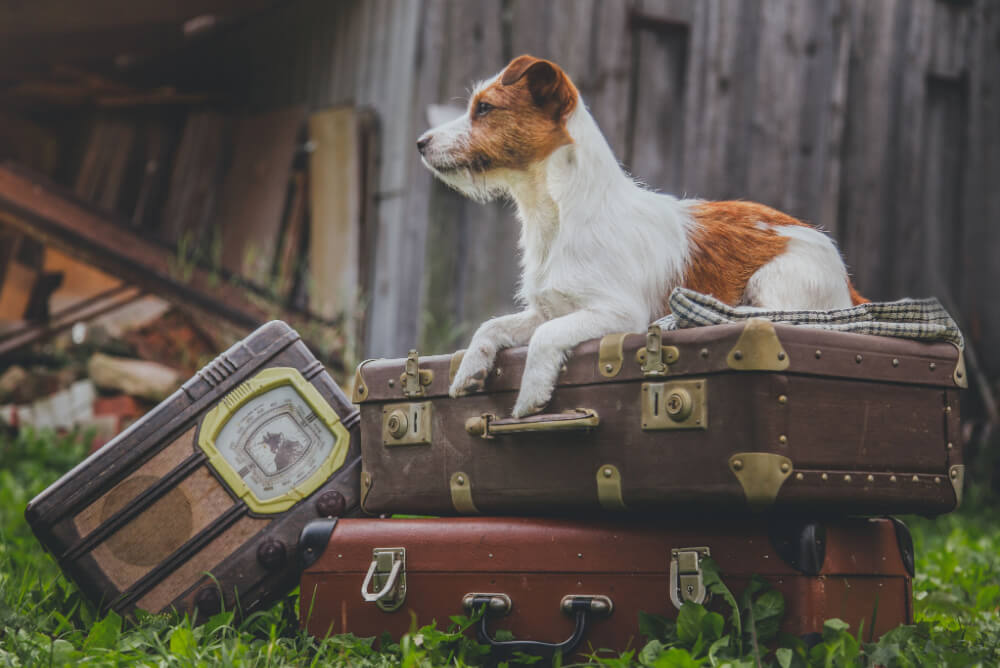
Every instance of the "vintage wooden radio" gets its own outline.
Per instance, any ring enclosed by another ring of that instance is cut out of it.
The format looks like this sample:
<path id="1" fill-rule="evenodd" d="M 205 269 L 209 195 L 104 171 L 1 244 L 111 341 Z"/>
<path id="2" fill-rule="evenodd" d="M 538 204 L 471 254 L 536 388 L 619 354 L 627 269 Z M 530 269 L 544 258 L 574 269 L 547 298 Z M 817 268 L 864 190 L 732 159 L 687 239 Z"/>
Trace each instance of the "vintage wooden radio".
<path id="1" fill-rule="evenodd" d="M 181 389 L 30 502 L 25 517 L 41 542 L 91 601 L 100 608 L 126 613 L 136 608 L 158 613 L 173 608 L 204 618 L 223 608 L 250 612 L 274 602 L 296 586 L 299 575 L 294 561 L 299 533 L 311 519 L 350 514 L 358 507 L 360 465 L 357 411 L 289 325 L 276 321 L 266 324 L 197 373 Z"/>

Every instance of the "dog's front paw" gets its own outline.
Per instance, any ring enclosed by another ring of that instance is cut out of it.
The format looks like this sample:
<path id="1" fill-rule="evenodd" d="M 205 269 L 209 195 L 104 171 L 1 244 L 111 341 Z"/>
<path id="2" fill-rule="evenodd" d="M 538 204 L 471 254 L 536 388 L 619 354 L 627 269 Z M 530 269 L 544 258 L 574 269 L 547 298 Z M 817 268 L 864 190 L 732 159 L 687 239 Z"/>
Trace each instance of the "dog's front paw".
<path id="1" fill-rule="evenodd" d="M 478 391 L 482 391 L 485 386 L 485 381 L 489 372 L 490 362 L 485 354 L 475 354 L 470 351 L 465 354 L 449 390 L 449 395 L 454 398 L 462 396 Z"/>
<path id="2" fill-rule="evenodd" d="M 512 416 L 516 418 L 521 418 L 538 413 L 547 405 L 551 398 L 554 387 L 539 386 L 522 386 L 514 407 L 512 411 Z"/>

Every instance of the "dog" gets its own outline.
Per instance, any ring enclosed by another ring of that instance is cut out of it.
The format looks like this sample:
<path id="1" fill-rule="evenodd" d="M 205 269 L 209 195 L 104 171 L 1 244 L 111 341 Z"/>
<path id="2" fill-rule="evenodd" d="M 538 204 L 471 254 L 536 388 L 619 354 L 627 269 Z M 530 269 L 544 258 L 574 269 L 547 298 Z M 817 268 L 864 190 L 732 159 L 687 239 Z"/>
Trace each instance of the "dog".
<path id="1" fill-rule="evenodd" d="M 526 366 L 512 415 L 518 418 L 539 412 L 549 401 L 566 355 L 578 343 L 619 331 L 645 331 L 649 323 L 668 312 L 667 299 L 674 287 L 685 286 L 731 304 L 777 309 L 836 309 L 867 301 L 855 291 L 835 242 L 825 233 L 777 210 L 753 202 L 680 199 L 651 191 L 625 174 L 570 78 L 555 63 L 524 54 L 510 62 L 498 75 L 476 85 L 464 115 L 425 132 L 416 142 L 422 161 L 438 179 L 474 200 L 486 202 L 502 196 L 514 202 L 520 223 L 521 281 L 517 297 L 524 311 L 487 320 L 475 333 L 449 390 L 453 398 L 481 388 L 499 349 L 528 344 Z"/>

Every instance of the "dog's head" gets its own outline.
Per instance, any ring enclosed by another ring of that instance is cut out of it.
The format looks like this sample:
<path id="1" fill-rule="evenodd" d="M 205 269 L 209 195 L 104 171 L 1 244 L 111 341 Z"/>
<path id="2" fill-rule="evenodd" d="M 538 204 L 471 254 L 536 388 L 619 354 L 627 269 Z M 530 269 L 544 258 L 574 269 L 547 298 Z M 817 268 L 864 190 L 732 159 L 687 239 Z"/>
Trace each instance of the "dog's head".
<path id="1" fill-rule="evenodd" d="M 452 121 L 427 131 L 416 142 L 425 165 L 447 184 L 475 199 L 488 200 L 508 190 L 510 170 L 523 171 L 543 160 L 558 148 L 573 142 L 567 129 L 567 121 L 578 105 L 578 92 L 568 76 L 554 63 L 524 54 L 514 60 L 499 74 L 477 86 L 470 100 L 466 113 Z"/>

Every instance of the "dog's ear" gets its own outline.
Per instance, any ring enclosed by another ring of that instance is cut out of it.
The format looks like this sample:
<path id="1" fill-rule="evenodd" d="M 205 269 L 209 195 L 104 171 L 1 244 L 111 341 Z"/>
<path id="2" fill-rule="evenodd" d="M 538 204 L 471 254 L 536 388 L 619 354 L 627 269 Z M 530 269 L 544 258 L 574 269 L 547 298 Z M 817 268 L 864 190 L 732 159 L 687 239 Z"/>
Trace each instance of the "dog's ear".
<path id="1" fill-rule="evenodd" d="M 505 86 L 513 85 L 524 78 L 527 83 L 527 87 L 536 105 L 553 111 L 554 117 L 559 118 L 564 116 L 572 110 L 576 102 L 577 94 L 575 87 L 560 67 L 552 62 L 527 55 L 522 55 L 512 61 L 505 69 L 501 78 L 501 84 Z"/>

